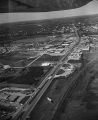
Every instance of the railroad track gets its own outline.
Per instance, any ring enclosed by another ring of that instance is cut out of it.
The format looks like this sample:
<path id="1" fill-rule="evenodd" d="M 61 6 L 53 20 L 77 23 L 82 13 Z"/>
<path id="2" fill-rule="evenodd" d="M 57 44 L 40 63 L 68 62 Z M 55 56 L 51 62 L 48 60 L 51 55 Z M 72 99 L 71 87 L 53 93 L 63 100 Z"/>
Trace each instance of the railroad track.
<path id="1" fill-rule="evenodd" d="M 77 86 L 77 85 L 81 84 L 81 79 L 78 79 L 80 75 L 84 75 L 85 72 L 90 63 L 88 63 L 85 65 L 86 66 L 82 68 L 81 71 L 78 71 L 77 75 L 73 78 L 72 79 L 68 86 L 68 88 L 67 88 L 65 93 L 62 97 L 61 100 L 56 107 L 57 107 L 57 112 L 56 110 L 52 120 L 56 120 L 58 117 L 60 109 L 62 109 L 62 111 L 64 111 L 69 100 L 72 95 L 72 94 Z M 88 84 L 88 81 L 86 81 L 87 83 L 85 84 Z M 85 88 L 84 87 L 84 89 L 85 89 Z"/>
<path id="2" fill-rule="evenodd" d="M 66 55 L 61 58 L 61 59 L 57 64 L 52 70 L 46 77 L 42 82 L 39 87 L 38 87 L 36 91 L 36 95 L 35 96 L 31 98 L 31 103 L 29 104 L 28 102 L 28 105 L 26 103 L 25 108 L 26 106 L 27 105 L 28 110 L 27 108 L 25 112 L 24 109 L 23 111 L 19 111 L 21 112 L 12 120 L 17 120 L 18 117 L 18 119 L 19 120 L 26 120 L 29 116 L 29 115 L 34 108 L 35 108 L 37 104 L 40 100 L 46 91 L 53 81 L 53 79 L 55 75 L 58 71 L 59 69 L 63 64 L 63 62 L 67 61 L 68 60 L 68 56 L 72 53 L 75 48 L 76 47 L 77 47 L 80 42 L 80 39 L 77 32 L 76 28 L 75 27 L 75 32 L 77 37 L 77 41 L 76 44 L 73 45 L 70 49 L 70 51 L 67 51 Z M 24 111 L 24 114 L 21 116 L 22 115 L 20 114 Z M 20 116 L 22 117 L 20 119 L 19 116 Z M 50 78 L 50 79 L 47 78 L 51 77 Z M 52 73 L 52 77 L 51 75 Z"/>

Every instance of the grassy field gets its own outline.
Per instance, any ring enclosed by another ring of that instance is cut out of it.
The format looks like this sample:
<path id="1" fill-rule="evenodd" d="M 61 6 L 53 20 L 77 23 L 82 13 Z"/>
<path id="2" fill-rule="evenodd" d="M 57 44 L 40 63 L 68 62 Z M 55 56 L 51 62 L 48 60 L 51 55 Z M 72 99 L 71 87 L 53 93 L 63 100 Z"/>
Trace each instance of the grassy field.
<path id="1" fill-rule="evenodd" d="M 56 120 L 69 120 L 67 119 L 74 120 L 97 120 L 98 118 L 98 48 L 94 49 L 93 48 L 90 52 L 85 54 L 84 57 L 84 58 L 87 62 L 85 68 L 84 66 L 84 71 L 82 73 L 77 79 L 79 79 L 81 82 L 80 83 L 74 91 L 72 95 L 72 96 L 69 97 L 69 99 L 68 103 L 65 108 L 63 106 L 59 118 Z"/>

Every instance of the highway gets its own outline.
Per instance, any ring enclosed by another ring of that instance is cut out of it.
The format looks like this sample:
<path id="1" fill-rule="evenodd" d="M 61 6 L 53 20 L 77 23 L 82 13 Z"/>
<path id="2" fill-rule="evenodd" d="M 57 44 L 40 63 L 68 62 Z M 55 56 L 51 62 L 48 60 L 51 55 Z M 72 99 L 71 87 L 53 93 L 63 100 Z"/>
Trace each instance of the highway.
<path id="1" fill-rule="evenodd" d="M 78 72 L 72 79 L 68 86 L 68 88 L 66 88 L 66 91 L 59 102 L 58 103 L 56 107 L 57 108 L 57 112 L 56 110 L 53 117 L 53 120 L 56 120 L 60 114 L 60 109 L 64 108 L 63 109 L 63 112 L 66 107 L 69 100 L 70 99 L 71 101 L 71 97 L 70 97 L 74 91 L 77 85 L 81 85 L 83 81 L 80 80 L 82 79 L 77 79 L 81 76 L 79 75 L 85 75 L 86 72 L 88 67 L 91 63 L 93 61 L 91 61 L 89 62 L 83 67 L 82 68 L 82 69 L 78 71 Z M 89 78 L 86 82 L 85 80 L 85 87 L 81 89 L 84 91 L 86 88 L 89 82 Z"/>
<path id="2" fill-rule="evenodd" d="M 35 108 L 37 104 L 40 100 L 41 98 L 44 94 L 50 85 L 52 84 L 55 74 L 57 74 L 57 73 L 59 69 L 63 64 L 64 63 L 67 61 L 68 61 L 68 56 L 70 56 L 70 55 L 79 44 L 80 43 L 80 39 L 78 35 L 77 30 L 75 27 L 74 25 L 74 28 L 77 39 L 77 42 L 71 46 L 69 51 L 66 52 L 66 53 L 57 64 L 50 72 L 42 82 L 36 90 L 34 94 L 32 96 L 27 102 L 22 109 L 22 111 L 21 109 L 17 116 L 14 117 L 13 120 L 17 120 L 18 117 L 18 120 L 26 120 L 27 117 L 28 119 L 30 112 L 31 114 L 31 111 Z M 21 117 L 21 115 L 24 110 L 24 115 L 23 113 L 22 118 L 19 118 L 20 115 Z M 32 61 L 30 64 L 31 66 Z"/>

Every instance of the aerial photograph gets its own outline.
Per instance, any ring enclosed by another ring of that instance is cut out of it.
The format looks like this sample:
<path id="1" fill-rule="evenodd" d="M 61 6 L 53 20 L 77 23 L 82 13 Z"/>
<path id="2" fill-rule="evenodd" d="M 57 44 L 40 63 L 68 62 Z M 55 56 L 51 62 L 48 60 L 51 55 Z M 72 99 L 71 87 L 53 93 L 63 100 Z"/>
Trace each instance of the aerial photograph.
<path id="1" fill-rule="evenodd" d="M 1 0 L 0 5 L 0 120 L 98 120 L 98 0 Z"/>

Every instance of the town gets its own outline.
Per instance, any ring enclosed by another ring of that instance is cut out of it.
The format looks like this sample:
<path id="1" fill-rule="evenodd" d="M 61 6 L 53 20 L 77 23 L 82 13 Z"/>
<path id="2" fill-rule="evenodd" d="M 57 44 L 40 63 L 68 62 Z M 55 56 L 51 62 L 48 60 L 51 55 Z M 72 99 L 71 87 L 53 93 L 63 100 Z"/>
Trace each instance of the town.
<path id="1" fill-rule="evenodd" d="M 63 86 L 69 86 L 69 89 L 71 85 L 75 86 L 79 82 L 77 74 L 81 75 L 80 74 L 88 63 L 91 60 L 89 56 L 96 53 L 98 49 L 98 20 L 96 16 L 97 22 L 93 22 L 87 24 L 86 17 L 81 18 L 77 18 L 78 23 L 74 22 L 74 18 L 71 18 L 69 22 L 66 18 L 62 20 L 57 20 L 54 24 L 54 20 L 53 22 L 46 21 L 45 23 L 41 22 L 35 24 L 27 23 L 28 27 L 23 24 L 17 23 L 13 31 L 5 31 L 6 25 L 4 25 L 2 31 L 0 29 L 0 40 L 1 38 L 0 45 L 0 120 L 25 120 L 29 119 L 32 120 L 35 115 L 36 120 L 39 120 L 37 113 L 39 113 L 39 115 L 44 120 L 46 120 L 45 115 L 49 117 L 49 120 L 52 120 L 58 110 L 57 105 L 57 103 L 60 104 L 62 100 L 58 99 L 66 94 L 67 88 Z M 51 87 L 52 83 L 55 87 L 55 84 L 61 85 L 60 87 L 61 91 L 58 90 L 56 94 L 51 92 L 53 88 Z M 42 114 L 43 108 L 41 112 L 41 107 L 49 109 L 47 110 L 51 112 L 51 109 L 55 109 L 54 114 L 50 112 L 50 113 L 47 112 Z M 38 110 L 35 108 L 40 101 L 42 97 L 47 100 L 40 105 Z M 47 101 L 50 102 L 57 100 L 53 104 L 50 109 Z M 50 91 L 49 96 L 47 90 Z M 33 114 L 33 109 L 36 109 L 34 112 Z M 91 19 L 91 16 L 87 17 Z M 12 23 L 12 27 L 13 25 L 15 23 Z M 60 83 L 60 81 L 64 81 Z M 50 96 L 52 97 L 45 97 Z"/>

